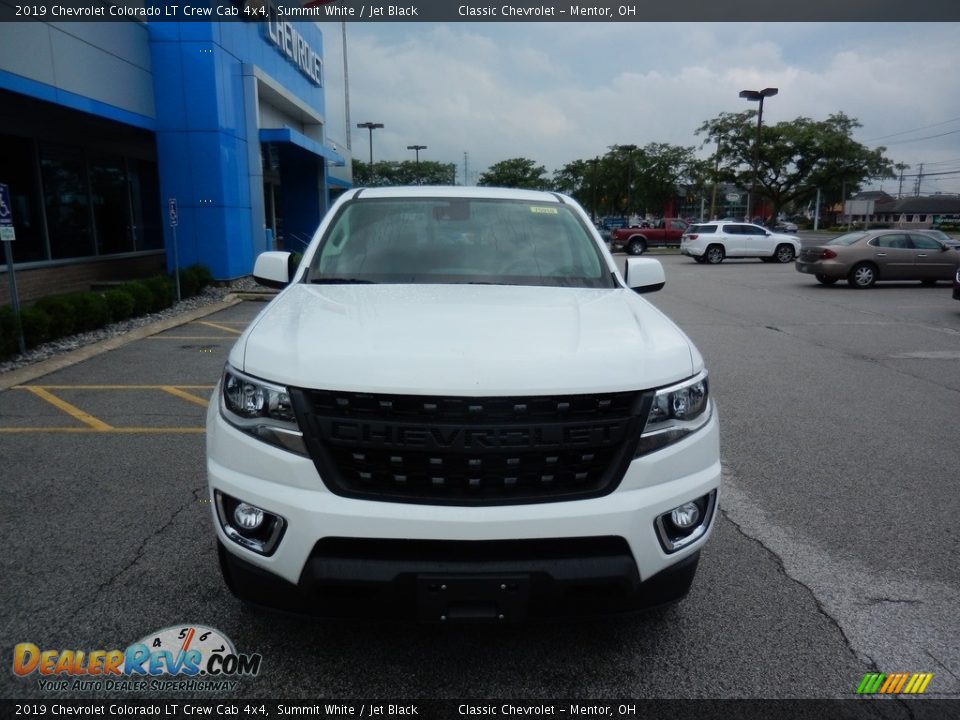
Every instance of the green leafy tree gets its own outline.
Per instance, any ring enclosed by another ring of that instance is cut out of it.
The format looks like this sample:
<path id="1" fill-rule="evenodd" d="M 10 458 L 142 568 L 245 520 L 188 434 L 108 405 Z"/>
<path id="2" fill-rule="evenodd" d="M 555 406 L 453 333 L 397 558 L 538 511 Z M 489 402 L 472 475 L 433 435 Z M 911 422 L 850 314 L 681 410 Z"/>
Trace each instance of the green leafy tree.
<path id="1" fill-rule="evenodd" d="M 635 145 L 612 145 L 603 157 L 590 160 L 574 160 L 554 173 L 554 184 L 556 189 L 570 194 L 596 215 L 605 214 L 627 215 L 633 213 L 661 213 L 670 201 L 677 197 L 681 184 L 688 184 L 703 176 L 703 164 L 695 159 L 693 149 L 662 143 L 651 143 L 641 148 Z"/>
<path id="2" fill-rule="evenodd" d="M 493 165 L 478 178 L 478 185 L 486 186 L 544 190 L 551 189 L 551 181 L 546 175 L 546 168 L 542 165 L 536 165 L 535 161 L 525 158 L 515 158 L 501 161 Z"/>
<path id="3" fill-rule="evenodd" d="M 353 184 L 358 187 L 410 185 L 452 185 L 455 177 L 455 164 L 421 160 L 418 165 L 413 160 L 375 162 L 372 167 L 369 163 L 354 159 L 353 164 Z"/>
<path id="4" fill-rule="evenodd" d="M 892 162 L 883 155 L 885 147 L 871 149 L 854 140 L 851 133 L 862 124 L 842 113 L 836 113 L 821 122 L 803 117 L 771 125 L 764 125 L 761 130 L 757 171 L 757 196 L 770 202 L 774 217 L 785 207 L 798 205 L 812 198 L 820 187 L 826 202 L 839 201 L 844 189 L 848 198 L 865 180 L 893 177 Z M 753 180 L 753 156 L 756 139 L 756 111 L 751 110 L 739 113 L 724 113 L 703 123 L 696 132 L 707 137 L 703 144 L 713 146 L 719 143 L 717 180 L 732 182 L 743 188 L 751 187 Z"/>

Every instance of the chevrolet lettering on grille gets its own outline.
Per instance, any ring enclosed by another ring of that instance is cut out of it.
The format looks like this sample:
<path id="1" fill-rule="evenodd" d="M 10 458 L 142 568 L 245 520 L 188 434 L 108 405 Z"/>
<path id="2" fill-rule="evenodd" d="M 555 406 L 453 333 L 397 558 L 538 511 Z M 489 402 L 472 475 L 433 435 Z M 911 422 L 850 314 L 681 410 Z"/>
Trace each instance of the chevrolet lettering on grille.
<path id="1" fill-rule="evenodd" d="M 573 425 L 561 424 L 526 427 L 452 427 L 413 425 L 388 423 L 322 419 L 317 418 L 322 439 L 334 445 L 391 447 L 430 450 L 472 450 L 553 448 L 563 446 L 607 446 L 619 443 L 623 438 L 626 423 L 617 420 L 605 422 Z"/>

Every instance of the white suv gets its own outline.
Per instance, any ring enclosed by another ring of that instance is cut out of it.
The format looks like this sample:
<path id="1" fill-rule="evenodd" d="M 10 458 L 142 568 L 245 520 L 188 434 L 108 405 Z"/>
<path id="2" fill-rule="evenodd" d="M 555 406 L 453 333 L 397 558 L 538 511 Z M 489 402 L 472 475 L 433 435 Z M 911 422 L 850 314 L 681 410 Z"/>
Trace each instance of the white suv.
<path id="1" fill-rule="evenodd" d="M 560 194 L 503 189 L 418 187 L 347 190 L 324 219 L 291 279 L 287 253 L 265 252 L 255 263 L 258 281 L 286 287 L 251 323 L 232 350 L 210 406 L 207 421 L 207 469 L 222 572 L 230 590 L 246 602 L 323 615 L 410 616 L 426 621 L 515 621 L 529 616 L 631 610 L 680 599 L 687 593 L 714 520 L 721 477 L 718 422 L 702 357 L 684 333 L 639 294 L 663 287 L 664 269 L 656 259 L 628 258 L 623 277 L 580 205 Z"/>
<path id="2" fill-rule="evenodd" d="M 759 258 L 765 262 L 789 263 L 793 261 L 799 253 L 802 244 L 795 236 L 772 232 L 758 225 L 743 223 L 718 221 L 691 225 L 681 239 L 680 253 L 691 257 L 701 263 L 718 264 L 726 258 Z"/>

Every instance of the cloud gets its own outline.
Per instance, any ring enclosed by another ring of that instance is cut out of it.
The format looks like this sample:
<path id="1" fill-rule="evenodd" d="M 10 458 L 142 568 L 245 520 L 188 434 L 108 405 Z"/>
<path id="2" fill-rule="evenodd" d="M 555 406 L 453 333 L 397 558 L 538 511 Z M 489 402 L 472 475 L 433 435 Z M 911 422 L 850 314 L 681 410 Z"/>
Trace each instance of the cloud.
<path id="1" fill-rule="evenodd" d="M 471 174 L 508 157 L 528 157 L 553 170 L 572 160 L 602 154 L 611 144 L 662 142 L 698 147 L 696 127 L 719 113 L 745 110 L 751 105 L 738 97 L 739 90 L 778 87 L 781 93 L 764 104 L 765 123 L 805 116 L 820 119 L 840 110 L 864 123 L 857 139 L 865 140 L 960 117 L 960 96 L 952 79 L 960 57 L 955 26 L 807 24 L 636 24 L 570 23 L 408 24 L 350 24 L 348 31 L 352 123 L 369 120 L 387 125 L 374 136 L 375 157 L 401 159 L 410 156 L 406 144 L 428 144 L 420 158 L 457 163 L 462 174 L 463 151 L 469 151 Z M 328 128 L 335 140 L 343 138 L 338 24 L 326 24 Z M 888 156 L 911 163 L 959 158 L 957 135 L 916 143 L 892 143 L 907 136 L 890 138 Z M 354 129 L 354 156 L 366 158 L 367 138 Z M 959 122 L 939 129 L 960 129 Z"/>

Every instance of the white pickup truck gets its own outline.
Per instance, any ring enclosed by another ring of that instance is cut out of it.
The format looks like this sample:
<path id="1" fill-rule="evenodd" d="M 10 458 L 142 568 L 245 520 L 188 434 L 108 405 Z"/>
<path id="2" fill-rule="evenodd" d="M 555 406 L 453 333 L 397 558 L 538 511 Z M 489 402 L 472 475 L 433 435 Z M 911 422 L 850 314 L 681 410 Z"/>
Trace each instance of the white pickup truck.
<path id="1" fill-rule="evenodd" d="M 656 259 L 628 258 L 623 276 L 581 207 L 563 194 L 471 187 L 420 187 L 347 190 L 325 217 L 295 272 L 288 272 L 288 253 L 269 252 L 258 257 L 254 274 L 260 282 L 286 288 L 253 321 L 236 343 L 210 404 L 207 422 L 207 470 L 222 572 L 230 590 L 245 602 L 318 615 L 406 616 L 429 622 L 492 621 L 632 610 L 678 600 L 687 593 L 715 517 L 721 476 L 718 421 L 703 360 L 689 338 L 640 294 L 663 288 L 665 271 Z"/>

